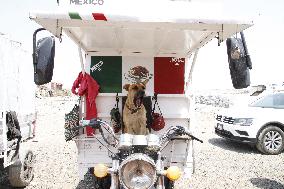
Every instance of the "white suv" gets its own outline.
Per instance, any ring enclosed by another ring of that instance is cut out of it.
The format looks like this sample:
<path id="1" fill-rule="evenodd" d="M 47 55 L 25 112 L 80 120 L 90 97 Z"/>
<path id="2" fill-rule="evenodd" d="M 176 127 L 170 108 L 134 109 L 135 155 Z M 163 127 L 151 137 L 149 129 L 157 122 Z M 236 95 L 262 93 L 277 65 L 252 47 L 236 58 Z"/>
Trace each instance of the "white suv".
<path id="1" fill-rule="evenodd" d="M 215 133 L 220 136 L 224 138 L 236 141 L 248 143 L 252 144 L 256 146 L 258 150 L 265 154 L 278 154 L 282 152 L 284 148 L 284 93 L 277 92 L 277 93 L 265 95 L 255 101 L 247 106 L 243 108 L 230 108 L 225 111 L 216 115 Z"/>

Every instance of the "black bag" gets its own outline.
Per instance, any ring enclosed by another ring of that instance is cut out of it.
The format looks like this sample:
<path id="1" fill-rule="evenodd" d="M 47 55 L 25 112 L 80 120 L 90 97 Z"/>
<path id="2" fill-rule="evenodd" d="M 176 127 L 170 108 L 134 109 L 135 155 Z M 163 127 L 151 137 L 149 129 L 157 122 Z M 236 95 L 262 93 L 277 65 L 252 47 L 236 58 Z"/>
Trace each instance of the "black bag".
<path id="1" fill-rule="evenodd" d="M 75 105 L 71 111 L 69 113 L 65 114 L 65 126 L 64 124 L 65 132 L 65 140 L 68 141 L 72 140 L 75 137 L 79 135 L 79 130 L 77 128 L 79 124 L 79 106 L 80 105 L 76 104 Z"/>
<path id="2" fill-rule="evenodd" d="M 116 103 L 115 107 L 111 110 L 110 114 L 111 116 L 111 122 L 115 133 L 119 132 L 121 130 L 122 126 L 122 121 L 118 106 L 119 101 L 118 94 L 116 96 Z"/>
<path id="3" fill-rule="evenodd" d="M 34 75 L 34 80 L 35 84 L 40 85 L 48 83 L 52 80 L 54 64 L 55 48 L 55 41 L 54 37 L 47 37 L 42 39 L 41 39 L 37 42 L 36 55 L 36 72 Z"/>

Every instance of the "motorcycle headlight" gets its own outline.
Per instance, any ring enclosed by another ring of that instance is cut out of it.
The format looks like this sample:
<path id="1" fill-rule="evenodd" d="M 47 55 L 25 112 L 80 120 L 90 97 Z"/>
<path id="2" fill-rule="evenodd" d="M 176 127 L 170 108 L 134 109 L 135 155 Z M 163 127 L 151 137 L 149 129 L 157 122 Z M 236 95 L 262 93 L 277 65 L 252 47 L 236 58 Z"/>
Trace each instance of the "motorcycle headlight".
<path id="1" fill-rule="evenodd" d="M 125 188 L 132 189 L 147 189 L 149 188 L 155 183 L 156 179 L 156 167 L 154 162 L 151 158 L 144 154 L 133 154 L 123 161 L 121 165 L 120 164 L 119 175 L 120 181 Z"/>
<path id="2" fill-rule="evenodd" d="M 251 118 L 238 118 L 234 120 L 234 125 L 247 126 L 248 126 L 252 125 L 253 121 L 253 119 Z"/>

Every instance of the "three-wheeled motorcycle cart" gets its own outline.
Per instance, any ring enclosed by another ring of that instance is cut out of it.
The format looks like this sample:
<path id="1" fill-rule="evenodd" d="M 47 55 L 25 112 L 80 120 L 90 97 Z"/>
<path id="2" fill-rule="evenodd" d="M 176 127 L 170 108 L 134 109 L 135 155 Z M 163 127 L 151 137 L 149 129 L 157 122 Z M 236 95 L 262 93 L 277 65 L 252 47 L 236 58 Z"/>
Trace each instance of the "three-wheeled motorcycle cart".
<path id="1" fill-rule="evenodd" d="M 99 92 L 95 99 L 97 116 L 89 118 L 88 113 L 88 97 L 83 97 L 80 102 L 80 112 L 81 118 L 79 135 L 73 138 L 78 148 L 78 162 L 80 178 L 84 180 L 84 176 L 91 167 L 98 180 L 98 188 L 109 188 L 116 189 L 120 188 L 139 189 L 153 188 L 166 189 L 171 188 L 173 184 L 181 175 L 190 176 L 194 170 L 194 140 L 200 140 L 192 136 L 194 113 L 193 106 L 194 100 L 191 93 L 192 76 L 199 49 L 213 39 L 217 38 L 216 46 L 228 38 L 250 27 L 253 23 L 226 19 L 222 20 L 211 17 L 203 18 L 192 18 L 190 10 L 194 10 L 189 2 L 163 1 L 163 3 L 152 5 L 142 11 L 137 0 L 125 5 L 122 0 L 120 6 L 111 5 L 112 1 L 102 1 L 98 4 L 88 4 L 93 11 L 87 12 L 87 8 L 81 11 L 80 2 L 70 1 L 76 7 L 71 11 L 61 11 L 54 13 L 30 13 L 30 18 L 42 26 L 60 40 L 64 34 L 74 41 L 78 46 L 82 69 L 82 73 L 90 75 L 99 85 Z M 138 83 L 147 80 L 145 99 L 149 102 L 144 104 L 149 113 L 154 106 L 155 102 L 151 97 L 155 96 L 157 100 L 165 122 L 165 127 L 158 131 L 151 129 L 148 135 L 133 135 L 123 132 L 123 129 L 115 134 L 111 122 L 111 111 L 116 103 L 121 116 L 128 92 L 122 88 L 125 84 Z M 233 81 L 237 78 L 241 87 L 248 84 L 247 77 L 249 66 L 245 65 L 242 74 L 241 82 L 238 76 L 237 67 L 230 67 Z M 234 48 L 241 58 L 247 55 L 242 54 L 243 49 Z"/>

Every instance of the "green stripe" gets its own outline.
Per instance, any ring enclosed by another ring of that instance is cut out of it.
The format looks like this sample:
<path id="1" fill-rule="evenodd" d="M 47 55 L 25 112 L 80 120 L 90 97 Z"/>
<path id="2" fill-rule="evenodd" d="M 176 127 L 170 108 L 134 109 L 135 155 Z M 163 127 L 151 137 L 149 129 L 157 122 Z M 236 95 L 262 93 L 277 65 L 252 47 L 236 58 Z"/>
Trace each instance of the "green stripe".
<path id="1" fill-rule="evenodd" d="M 78 13 L 76 12 L 69 12 L 69 15 L 71 19 L 77 19 L 82 20 L 82 19 Z"/>
<path id="2" fill-rule="evenodd" d="M 92 56 L 91 59 L 91 68 L 94 67 L 98 66 L 98 63 L 102 61 L 104 63 L 100 65 L 100 71 L 99 69 L 93 70 L 95 71 L 90 70 L 91 74 L 90 75 L 97 81 L 100 86 L 100 92 L 103 93 L 121 93 L 122 91 L 122 57 L 120 56 Z"/>

